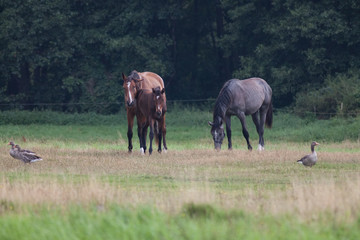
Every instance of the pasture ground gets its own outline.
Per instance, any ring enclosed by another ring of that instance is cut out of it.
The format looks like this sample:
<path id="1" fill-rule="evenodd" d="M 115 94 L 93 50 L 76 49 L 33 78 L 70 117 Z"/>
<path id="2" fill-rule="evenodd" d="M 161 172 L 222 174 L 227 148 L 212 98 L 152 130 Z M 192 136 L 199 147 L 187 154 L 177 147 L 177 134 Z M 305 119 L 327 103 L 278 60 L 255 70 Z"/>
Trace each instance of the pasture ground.
<path id="1" fill-rule="evenodd" d="M 228 151 L 224 140 L 223 151 L 214 152 L 211 137 L 207 126 L 181 124 L 168 126 L 168 152 L 161 154 L 155 153 L 151 156 L 141 156 L 138 151 L 138 140 L 134 138 L 135 151 L 131 154 L 127 154 L 126 128 L 123 124 L 105 126 L 34 124 L 30 125 L 1 125 L 2 144 L 0 150 L 0 239 L 194 239 L 360 239 L 360 140 L 324 141 L 321 136 L 307 141 L 291 141 L 291 128 L 275 126 L 272 130 L 265 130 L 266 151 L 247 151 L 238 126 L 234 123 L 234 150 Z M 44 161 L 28 165 L 13 159 L 8 155 L 9 147 L 5 144 L 12 139 L 23 147 L 33 150 L 43 157 Z M 312 168 L 305 168 L 295 162 L 310 150 L 310 140 L 317 140 L 321 145 L 317 147 L 319 162 Z M 312 123 L 303 124 L 302 132 L 316 129 Z M 256 135 L 251 130 L 253 144 L 256 148 Z M 330 129 L 323 129 L 324 135 L 329 134 Z M 169 122 L 175 121 L 170 116 Z M 278 124 L 287 117 L 282 117 Z M 352 120 L 348 125 L 354 124 Z"/>

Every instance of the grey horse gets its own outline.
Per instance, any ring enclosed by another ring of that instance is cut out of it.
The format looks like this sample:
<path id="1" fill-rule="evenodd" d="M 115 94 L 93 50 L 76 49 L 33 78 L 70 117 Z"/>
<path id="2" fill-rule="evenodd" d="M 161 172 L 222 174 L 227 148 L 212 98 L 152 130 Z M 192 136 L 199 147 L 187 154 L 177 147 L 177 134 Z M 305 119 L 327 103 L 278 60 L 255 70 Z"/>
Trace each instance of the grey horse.
<path id="1" fill-rule="evenodd" d="M 246 127 L 245 115 L 252 115 L 252 119 L 259 135 L 259 141 L 258 150 L 264 150 L 264 140 L 263 136 L 264 132 L 264 124 L 271 129 L 272 123 L 272 89 L 266 82 L 266 81 L 260 78 L 251 78 L 246 80 L 232 79 L 227 81 L 222 88 L 216 101 L 213 114 L 213 122 L 208 121 L 211 128 L 211 133 L 213 138 L 216 151 L 221 149 L 221 145 L 225 136 L 223 125 L 224 121 L 226 125 L 226 132 L 228 140 L 228 149 L 232 149 L 231 134 L 231 116 L 235 115 L 240 119 L 242 126 L 242 131 L 247 143 L 249 150 L 253 150 L 249 140 L 249 134 Z"/>

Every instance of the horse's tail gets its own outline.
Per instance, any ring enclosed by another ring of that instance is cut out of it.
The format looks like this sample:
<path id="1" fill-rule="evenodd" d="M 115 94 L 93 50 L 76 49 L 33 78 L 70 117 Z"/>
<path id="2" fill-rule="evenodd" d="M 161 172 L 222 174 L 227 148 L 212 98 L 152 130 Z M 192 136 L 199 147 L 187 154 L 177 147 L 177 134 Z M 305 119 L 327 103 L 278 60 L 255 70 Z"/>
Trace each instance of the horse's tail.
<path id="1" fill-rule="evenodd" d="M 272 101 L 271 101 L 267 112 L 266 114 L 266 118 L 265 123 L 268 128 L 271 128 L 272 126 L 273 118 L 273 114 Z"/>
<path id="2" fill-rule="evenodd" d="M 156 144 L 159 145 L 159 130 L 158 121 L 155 121 L 154 126 L 154 136 Z"/>

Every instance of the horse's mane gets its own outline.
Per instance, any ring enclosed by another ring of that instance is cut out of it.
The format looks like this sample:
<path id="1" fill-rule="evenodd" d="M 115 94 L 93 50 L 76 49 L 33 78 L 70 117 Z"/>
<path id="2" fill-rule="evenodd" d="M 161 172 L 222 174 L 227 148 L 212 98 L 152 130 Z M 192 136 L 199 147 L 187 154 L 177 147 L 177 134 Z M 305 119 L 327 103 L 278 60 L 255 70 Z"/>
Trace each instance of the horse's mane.
<path id="1" fill-rule="evenodd" d="M 217 118 L 218 116 L 221 120 L 223 118 L 227 109 L 230 104 L 231 100 L 231 92 L 229 88 L 229 84 L 231 81 L 232 80 L 228 80 L 224 85 L 222 89 L 221 89 L 215 104 L 213 116 L 214 118 L 214 124 L 218 118 Z"/>
<path id="2" fill-rule="evenodd" d="M 129 76 L 128 76 L 130 80 L 132 79 L 136 79 L 137 80 L 141 78 L 137 71 L 135 70 L 133 70 Z"/>

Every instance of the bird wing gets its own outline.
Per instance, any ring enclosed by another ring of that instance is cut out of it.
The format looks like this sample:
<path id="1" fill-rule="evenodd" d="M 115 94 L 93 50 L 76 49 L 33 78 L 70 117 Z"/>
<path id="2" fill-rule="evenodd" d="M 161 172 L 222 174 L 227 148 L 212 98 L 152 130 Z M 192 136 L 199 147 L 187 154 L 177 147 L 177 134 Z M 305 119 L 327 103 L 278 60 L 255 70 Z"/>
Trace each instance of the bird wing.
<path id="1" fill-rule="evenodd" d="M 36 153 L 32 151 L 24 149 L 23 149 L 19 152 L 23 152 L 23 153 L 35 155 Z"/>
<path id="2" fill-rule="evenodd" d="M 301 162 L 302 162 L 308 158 L 310 154 L 307 155 L 303 157 L 299 160 L 296 161 Z"/>
<path id="3" fill-rule="evenodd" d="M 29 162 L 41 161 L 39 160 L 42 158 L 32 153 L 22 152 L 20 152 L 19 155 L 20 155 L 22 160 L 28 163 Z"/>
<path id="4" fill-rule="evenodd" d="M 308 166 L 309 165 L 309 161 L 310 159 L 309 160 L 310 154 L 309 154 L 303 157 L 299 160 L 296 162 L 301 162 L 304 164 L 302 165 Z"/>

